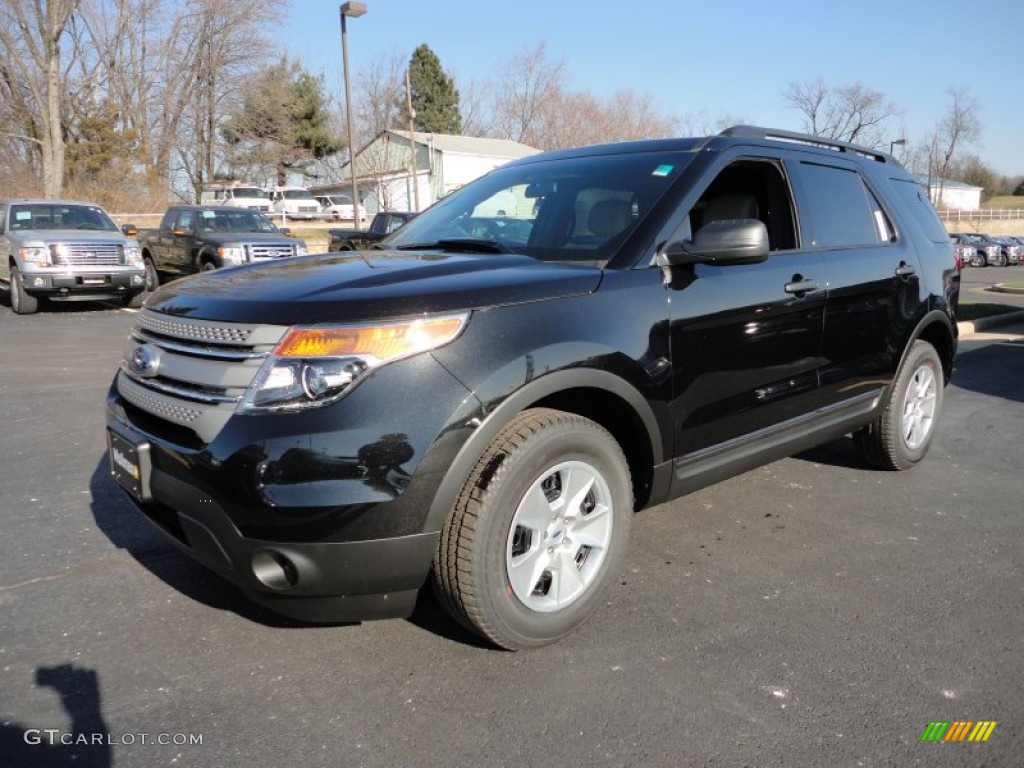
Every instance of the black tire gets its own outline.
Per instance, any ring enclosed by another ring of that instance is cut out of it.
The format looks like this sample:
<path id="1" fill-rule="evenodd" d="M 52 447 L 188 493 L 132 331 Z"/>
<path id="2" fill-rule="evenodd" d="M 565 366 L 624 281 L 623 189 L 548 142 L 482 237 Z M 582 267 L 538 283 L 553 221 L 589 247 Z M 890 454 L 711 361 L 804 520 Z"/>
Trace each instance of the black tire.
<path id="1" fill-rule="evenodd" d="M 932 344 L 919 340 L 914 342 L 889 392 L 884 411 L 877 421 L 854 434 L 854 443 L 862 459 L 871 466 L 886 470 L 906 470 L 917 464 L 926 454 L 934 437 L 943 400 L 944 378 L 941 361 Z"/>
<path id="2" fill-rule="evenodd" d="M 457 621 L 501 648 L 516 650 L 550 644 L 573 632 L 601 603 L 617 575 L 626 552 L 629 530 L 634 511 L 630 476 L 622 450 L 612 436 L 598 424 L 580 416 L 550 409 L 531 409 L 520 414 L 502 430 L 479 459 L 466 482 L 442 530 L 434 565 L 434 585 L 441 601 Z M 567 494 L 576 491 L 577 503 L 566 507 Z"/>
<path id="3" fill-rule="evenodd" d="M 982 254 L 976 254 L 971 261 L 971 266 L 978 267 L 982 267 L 987 266 L 987 262 L 986 257 Z"/>
<path id="4" fill-rule="evenodd" d="M 160 285 L 159 274 L 154 263 L 150 257 L 144 257 L 145 283 L 145 292 L 152 292 Z"/>
<path id="5" fill-rule="evenodd" d="M 1008 258 L 1004 252 L 999 251 L 994 258 L 994 266 L 1000 267 L 1004 267 L 1008 265 Z"/>
<path id="6" fill-rule="evenodd" d="M 206 272 L 215 270 L 218 268 L 216 263 L 211 259 L 207 257 L 202 260 L 200 264 L 200 272 Z"/>
<path id="7" fill-rule="evenodd" d="M 137 309 L 142 307 L 148 294 L 144 291 L 141 291 L 122 298 L 121 302 L 124 307 L 129 308 Z"/>
<path id="8" fill-rule="evenodd" d="M 9 279 L 10 297 L 12 309 L 16 314 L 23 315 L 35 314 L 39 308 L 39 299 L 25 291 L 23 280 L 17 267 L 11 265 Z"/>

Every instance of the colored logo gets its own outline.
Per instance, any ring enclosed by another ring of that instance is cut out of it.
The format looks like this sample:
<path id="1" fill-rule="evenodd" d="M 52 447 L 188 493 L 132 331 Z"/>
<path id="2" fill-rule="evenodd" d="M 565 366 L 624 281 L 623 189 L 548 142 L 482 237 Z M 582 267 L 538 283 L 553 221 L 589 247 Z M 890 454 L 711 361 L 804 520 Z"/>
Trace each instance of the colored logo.
<path id="1" fill-rule="evenodd" d="M 978 742 L 988 741 L 998 721 L 931 721 L 925 729 L 919 741 L 926 742 L 961 742 L 965 741 Z"/>

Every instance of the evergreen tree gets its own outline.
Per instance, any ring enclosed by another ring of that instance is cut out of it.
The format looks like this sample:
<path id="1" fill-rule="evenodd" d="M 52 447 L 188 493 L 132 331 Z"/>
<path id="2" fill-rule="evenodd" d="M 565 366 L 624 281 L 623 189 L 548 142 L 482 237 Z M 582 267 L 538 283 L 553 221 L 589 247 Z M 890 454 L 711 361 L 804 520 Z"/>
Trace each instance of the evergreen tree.
<path id="1" fill-rule="evenodd" d="M 415 49 L 410 60 L 409 71 L 412 106 L 415 112 L 415 125 L 418 130 L 431 133 L 460 134 L 462 130 L 462 120 L 459 107 L 459 95 L 452 78 L 444 72 L 438 57 L 425 43 Z"/>
<path id="2" fill-rule="evenodd" d="M 252 79 L 243 93 L 241 108 L 235 112 L 223 129 L 224 140 L 234 149 L 233 166 L 274 167 L 278 184 L 285 184 L 290 171 L 304 174 L 311 161 L 339 152 L 344 146 L 343 140 L 331 132 L 322 81 L 302 69 L 299 64 L 282 59 L 278 64 L 265 70 Z"/>

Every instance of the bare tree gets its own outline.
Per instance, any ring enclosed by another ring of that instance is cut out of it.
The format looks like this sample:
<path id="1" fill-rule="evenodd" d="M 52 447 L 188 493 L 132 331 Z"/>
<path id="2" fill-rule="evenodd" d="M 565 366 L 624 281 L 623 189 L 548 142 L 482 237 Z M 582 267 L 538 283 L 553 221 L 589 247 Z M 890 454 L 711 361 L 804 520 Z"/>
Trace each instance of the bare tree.
<path id="1" fill-rule="evenodd" d="M 64 140 L 61 121 L 63 88 L 61 46 L 69 20 L 81 0 L 5 0 L 0 11 L 0 94 L 9 101 L 9 109 L 16 120 L 17 130 L 4 133 L 7 137 L 29 143 L 38 148 L 43 178 L 43 193 L 48 197 L 57 197 L 61 194 L 64 170 Z"/>
<path id="2" fill-rule="evenodd" d="M 898 115 L 897 109 L 882 94 L 859 83 L 831 87 L 820 78 L 802 83 L 791 83 L 782 96 L 788 105 L 802 114 L 803 131 L 830 139 L 854 142 L 870 147 L 887 146 L 890 122 Z"/>
<path id="3" fill-rule="evenodd" d="M 957 158 L 958 151 L 968 147 L 980 137 L 981 123 L 977 114 L 980 110 L 980 102 L 965 88 L 955 88 L 948 91 L 951 101 L 947 112 L 939 122 L 929 140 L 929 154 L 928 171 L 934 204 L 939 205 L 942 201 L 945 181 L 949 178 Z"/>
<path id="4" fill-rule="evenodd" d="M 496 102 L 493 106 L 493 123 L 492 132 L 495 137 L 514 140 L 540 147 L 543 129 L 538 123 L 542 112 L 558 100 L 562 92 L 565 65 L 563 60 L 549 58 L 545 42 L 541 42 L 531 48 L 525 48 L 514 54 L 508 63 L 502 66 L 495 87 Z"/>

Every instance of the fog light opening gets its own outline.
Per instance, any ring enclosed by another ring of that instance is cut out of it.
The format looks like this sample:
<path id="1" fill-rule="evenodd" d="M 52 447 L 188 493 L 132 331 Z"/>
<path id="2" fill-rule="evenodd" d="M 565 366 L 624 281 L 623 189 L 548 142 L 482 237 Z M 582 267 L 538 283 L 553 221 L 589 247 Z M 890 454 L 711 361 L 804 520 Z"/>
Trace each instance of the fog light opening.
<path id="1" fill-rule="evenodd" d="M 252 564 L 253 573 L 260 582 L 271 589 L 279 591 L 286 591 L 294 587 L 298 580 L 298 570 L 292 561 L 282 553 L 271 550 L 261 550 L 253 555 Z"/>

